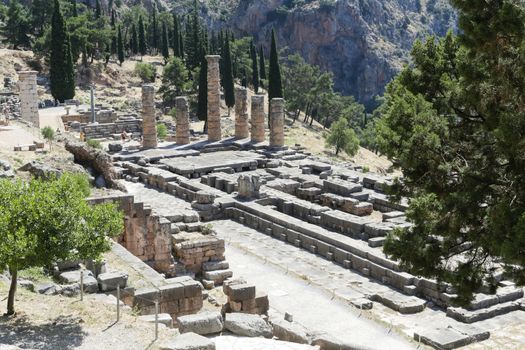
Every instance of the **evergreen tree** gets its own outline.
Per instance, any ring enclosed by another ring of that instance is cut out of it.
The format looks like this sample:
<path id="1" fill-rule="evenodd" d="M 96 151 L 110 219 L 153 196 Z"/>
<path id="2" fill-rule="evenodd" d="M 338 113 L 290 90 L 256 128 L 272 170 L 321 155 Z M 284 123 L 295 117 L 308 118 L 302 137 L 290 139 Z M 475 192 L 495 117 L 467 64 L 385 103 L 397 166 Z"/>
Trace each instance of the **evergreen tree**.
<path id="1" fill-rule="evenodd" d="M 112 11 L 111 16 L 111 20 L 110 22 L 113 33 L 111 40 L 111 55 L 116 55 L 117 53 L 117 37 L 115 19 L 115 11 Z"/>
<path id="2" fill-rule="evenodd" d="M 78 15 L 77 3 L 76 0 L 70 0 L 71 4 L 72 11 L 72 15 L 73 17 L 77 17 Z"/>
<path id="3" fill-rule="evenodd" d="M 180 54 L 179 59 L 180 57 L 183 61 L 185 56 L 185 52 L 184 37 L 182 31 L 180 31 L 179 34 L 179 40 Z"/>
<path id="4" fill-rule="evenodd" d="M 132 41 L 131 50 L 134 55 L 136 55 L 139 53 L 139 49 L 138 36 L 136 26 L 134 22 L 132 25 L 132 31 L 131 35 Z"/>
<path id="5" fill-rule="evenodd" d="M 346 154 L 352 157 L 358 152 L 359 148 L 359 140 L 356 135 L 353 129 L 349 127 L 348 120 L 344 117 L 340 117 L 332 126 L 330 129 L 330 134 L 327 136 L 326 141 L 327 146 L 332 146 L 336 148 L 336 157 L 342 149 Z"/>
<path id="6" fill-rule="evenodd" d="M 223 62 L 224 72 L 224 89 L 225 101 L 228 108 L 228 115 L 230 115 L 230 110 L 235 104 L 234 85 L 232 67 L 230 45 L 230 41 L 226 40 L 225 42 Z"/>
<path id="7" fill-rule="evenodd" d="M 102 15 L 102 10 L 100 0 L 96 0 L 95 13 L 95 17 L 96 19 L 100 19 Z"/>
<path id="8" fill-rule="evenodd" d="M 506 275 L 519 285 L 525 284 L 525 176 L 524 168 L 525 160 L 525 102 L 523 98 L 523 83 L 525 79 L 522 53 L 525 46 L 525 4 L 521 1 L 504 0 L 496 1 L 453 0 L 459 16 L 458 37 L 450 33 L 439 41 L 431 37 L 424 42 L 415 42 L 412 54 L 412 65 L 406 67 L 388 87 L 376 130 L 380 151 L 396 161 L 403 172 L 403 183 L 396 182 L 390 191 L 397 197 L 411 197 L 407 217 L 413 225 L 410 229 L 397 229 L 386 241 L 385 250 L 390 257 L 400 260 L 401 266 L 413 274 L 452 284 L 461 303 L 465 306 L 483 286 L 495 292 L 503 268 Z"/>
<path id="9" fill-rule="evenodd" d="M 269 72 L 269 81 L 268 86 L 269 104 L 273 98 L 282 98 L 283 96 L 282 80 L 277 48 L 274 30 L 272 28 L 271 49 L 270 53 Z"/>
<path id="10" fill-rule="evenodd" d="M 73 64 L 71 54 L 69 38 L 58 0 L 54 0 L 54 10 L 51 25 L 51 41 L 50 64 L 50 77 L 51 93 L 55 100 L 62 102 L 67 99 L 72 99 L 74 96 L 75 85 Z"/>
<path id="11" fill-rule="evenodd" d="M 200 120 L 205 122 L 204 128 L 204 132 L 208 131 L 207 130 L 207 121 L 208 111 L 207 107 L 208 99 L 208 83 L 207 76 L 208 70 L 207 61 L 204 56 L 201 61 L 200 69 L 199 74 L 199 85 L 198 96 L 197 115 Z"/>
<path id="12" fill-rule="evenodd" d="M 44 32 L 46 25 L 50 23 L 51 17 L 53 13 L 53 2 L 48 0 L 31 0 L 31 6 L 30 11 L 31 23 L 33 27 L 33 33 L 36 35 L 41 36 Z M 29 18 L 24 16 L 25 19 Z"/>
<path id="13" fill-rule="evenodd" d="M 153 6 L 152 14 L 151 31 L 151 47 L 152 51 L 156 53 L 158 48 L 159 48 L 158 41 L 158 31 L 157 14 L 157 10 L 156 3 L 154 3 Z"/>
<path id="14" fill-rule="evenodd" d="M 203 46 L 201 42 L 202 40 L 202 30 L 199 17 L 199 12 L 198 1 L 194 0 L 193 9 L 191 15 L 188 19 L 186 25 L 186 62 L 189 68 L 193 69 L 199 66 L 200 64 L 201 49 Z"/>
<path id="15" fill-rule="evenodd" d="M 121 67 L 122 65 L 122 64 L 125 60 L 124 49 L 122 33 L 121 27 L 119 24 L 118 29 L 117 48 L 118 54 L 118 58 L 120 65 Z"/>
<path id="16" fill-rule="evenodd" d="M 267 78 L 266 73 L 265 60 L 263 46 L 261 45 L 259 49 L 259 61 L 260 59 L 259 68 L 260 72 L 261 86 L 263 86 L 262 84 L 262 80 L 266 80 Z"/>
<path id="17" fill-rule="evenodd" d="M 139 24 L 138 41 L 139 51 L 142 57 L 143 56 L 147 53 L 147 47 L 145 29 L 143 19 L 141 15 L 139 18 Z"/>
<path id="18" fill-rule="evenodd" d="M 219 45 L 217 36 L 215 31 L 212 31 L 210 43 L 210 52 L 211 54 L 216 55 L 218 54 L 218 49 Z"/>
<path id="19" fill-rule="evenodd" d="M 178 16 L 174 14 L 173 17 L 174 25 L 172 41 L 172 46 L 174 54 L 174 56 L 179 57 L 181 57 L 180 38 L 179 32 L 180 32 Z"/>
<path id="20" fill-rule="evenodd" d="M 164 58 L 165 62 L 167 62 L 169 58 L 169 52 L 168 35 L 166 25 L 167 24 L 163 23 L 162 30 L 162 54 Z"/>
<path id="21" fill-rule="evenodd" d="M 253 88 L 255 93 L 258 94 L 259 88 L 259 81 L 260 83 L 259 74 L 257 60 L 257 55 L 253 40 L 252 40 L 250 44 L 250 53 L 252 61 L 252 82 Z"/>
<path id="22" fill-rule="evenodd" d="M 29 31 L 28 13 L 20 4 L 17 0 L 10 0 L 7 16 L 8 20 L 4 29 L 4 33 L 7 42 L 12 44 L 15 51 L 20 46 L 30 46 Z"/>
<path id="23" fill-rule="evenodd" d="M 88 58 L 87 45 L 88 44 L 84 43 L 82 51 L 82 64 L 86 69 L 88 66 Z"/>

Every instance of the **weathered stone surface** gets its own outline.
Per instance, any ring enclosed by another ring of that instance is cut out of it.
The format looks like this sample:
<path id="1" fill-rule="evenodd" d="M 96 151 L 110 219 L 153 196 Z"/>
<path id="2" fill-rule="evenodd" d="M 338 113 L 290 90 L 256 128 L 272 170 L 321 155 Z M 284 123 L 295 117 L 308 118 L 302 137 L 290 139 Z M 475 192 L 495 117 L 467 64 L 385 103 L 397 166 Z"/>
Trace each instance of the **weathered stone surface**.
<path id="1" fill-rule="evenodd" d="M 249 125 L 248 102 L 248 92 L 246 88 L 237 86 L 235 89 L 235 116 L 236 114 L 235 123 L 235 137 L 239 139 L 244 139 L 249 137 Z"/>
<path id="2" fill-rule="evenodd" d="M 218 312 L 207 312 L 198 314 L 183 316 L 177 318 L 177 322 L 179 329 L 180 333 L 187 333 L 191 332 L 202 335 L 217 333 L 222 332 L 224 325 L 222 315 Z"/>
<path id="3" fill-rule="evenodd" d="M 315 346 L 319 346 L 320 350 L 354 350 L 359 348 L 358 346 L 351 344 L 346 343 L 339 340 L 334 337 L 327 334 L 318 334 L 313 336 L 311 344 Z"/>
<path id="4" fill-rule="evenodd" d="M 273 335 L 281 340 L 295 343 L 306 344 L 310 343 L 309 335 L 308 334 L 308 330 L 299 324 L 294 322 L 290 322 L 285 320 L 272 320 Z"/>
<path id="5" fill-rule="evenodd" d="M 284 146 L 284 99 L 280 98 L 272 98 L 270 105 L 271 109 L 270 114 L 270 147 L 274 147 L 278 148 Z"/>
<path id="6" fill-rule="evenodd" d="M 251 138 L 252 142 L 257 143 L 264 142 L 266 137 L 265 136 L 265 129 L 266 121 L 265 123 L 264 100 L 264 95 L 253 95 L 251 99 Z"/>
<path id="7" fill-rule="evenodd" d="M 15 176 L 15 175 L 9 162 L 8 162 L 4 160 L 0 159 L 0 179 L 3 178 L 11 178 Z"/>
<path id="8" fill-rule="evenodd" d="M 110 272 L 108 273 L 104 273 L 100 274 L 97 278 L 99 285 L 101 291 L 103 292 L 107 291 L 116 290 L 118 285 L 122 289 L 126 287 L 128 278 L 128 274 L 121 272 Z"/>
<path id="9" fill-rule="evenodd" d="M 157 131 L 155 111 L 155 88 L 153 84 L 147 84 L 142 86 L 142 106 L 143 128 L 143 149 L 157 148 Z"/>
<path id="10" fill-rule="evenodd" d="M 53 178 L 59 178 L 63 173 L 59 170 L 51 167 L 38 161 L 32 161 L 19 168 L 20 171 L 24 171 L 28 172 L 37 178 L 47 180 Z"/>
<path id="11" fill-rule="evenodd" d="M 173 322 L 172 318 L 170 314 L 162 313 L 158 315 L 158 323 L 163 324 L 168 327 L 171 328 L 173 324 Z M 150 323 L 154 323 L 156 322 L 154 313 L 153 315 L 149 315 L 139 316 L 138 319 L 144 322 Z"/>
<path id="12" fill-rule="evenodd" d="M 159 350 L 214 350 L 216 349 L 215 345 L 213 341 L 207 338 L 197 334 L 193 333 L 185 333 L 178 336 L 171 340 L 163 342 L 159 345 Z"/>
<path id="13" fill-rule="evenodd" d="M 41 284 L 36 287 L 36 291 L 40 294 L 49 295 L 54 295 L 60 293 L 61 289 L 62 289 L 59 285 L 52 283 L 44 283 L 46 284 Z"/>
<path id="14" fill-rule="evenodd" d="M 226 261 L 211 261 L 203 263 L 202 267 L 203 271 L 213 271 L 224 270 L 229 269 L 229 263 Z"/>
<path id="15" fill-rule="evenodd" d="M 491 334 L 487 331 L 483 331 L 474 327 L 469 327 L 469 329 L 458 329 L 451 327 L 446 328 L 429 328 L 420 330 L 414 333 L 414 340 L 422 342 L 424 344 L 429 345 L 437 349 L 444 349 L 442 350 L 454 349 L 465 346 L 474 342 L 482 341 L 488 339 Z"/>
<path id="16" fill-rule="evenodd" d="M 249 337 L 261 337 L 272 338 L 272 329 L 261 316 L 241 313 L 226 313 L 224 328 L 237 335 Z"/>
<path id="17" fill-rule="evenodd" d="M 372 295 L 371 300 L 379 302 L 403 314 L 410 314 L 417 313 L 423 311 L 426 305 L 426 301 L 422 299 L 412 296 L 406 296 L 400 293 L 393 291 L 389 291 L 391 292 L 379 293 Z"/>
<path id="18" fill-rule="evenodd" d="M 251 299 L 255 299 L 256 295 L 256 288 L 254 285 L 248 284 L 235 284 L 237 285 L 233 285 L 229 286 L 229 291 L 228 295 L 232 301 L 240 302 L 243 301 Z"/>
<path id="19" fill-rule="evenodd" d="M 177 97 L 175 101 L 176 107 L 176 143 L 179 145 L 185 145 L 190 143 L 190 124 L 188 110 L 189 106 L 187 97 Z"/>
<path id="20" fill-rule="evenodd" d="M 254 176 L 245 175 L 241 175 L 238 179 L 238 196 L 242 198 L 249 199 L 260 198 L 260 188 L 261 184 L 259 176 L 253 175 Z"/>
<path id="21" fill-rule="evenodd" d="M 219 64 L 220 56 L 216 55 L 206 55 L 208 71 L 207 72 L 208 94 L 208 99 L 207 103 L 208 109 L 208 140 L 211 142 L 221 141 L 222 137 L 220 107 L 220 79 Z"/>
<path id="22" fill-rule="evenodd" d="M 20 107 L 20 111 L 22 119 L 26 121 L 31 123 L 35 127 L 39 129 L 40 125 L 38 107 L 38 102 L 39 100 L 37 90 L 37 71 L 22 71 L 18 73 L 19 75 L 19 85 Z"/>

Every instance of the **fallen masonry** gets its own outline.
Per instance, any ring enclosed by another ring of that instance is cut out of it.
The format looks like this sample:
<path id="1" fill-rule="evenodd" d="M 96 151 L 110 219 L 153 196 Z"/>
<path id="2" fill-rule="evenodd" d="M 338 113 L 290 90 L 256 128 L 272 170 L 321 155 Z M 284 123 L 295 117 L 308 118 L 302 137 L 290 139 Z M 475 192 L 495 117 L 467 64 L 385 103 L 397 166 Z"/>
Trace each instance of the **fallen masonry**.
<path id="1" fill-rule="evenodd" d="M 113 154 L 114 168 L 125 187 L 133 186 L 130 195 L 134 194 L 139 182 L 150 191 L 186 204 L 186 209 L 196 213 L 196 222 L 185 222 L 183 217 L 171 215 L 168 208 L 158 219 L 159 224 L 137 224 L 147 229 L 132 229 L 121 243 L 150 265 L 168 275 L 178 276 L 184 274 L 194 276 L 208 289 L 226 282 L 224 289 L 228 299 L 226 312 L 266 313 L 268 307 L 267 300 L 253 293 L 253 286 L 229 284 L 232 273 L 225 259 L 224 241 L 216 237 L 213 226 L 217 220 L 228 220 L 326 259 L 335 264 L 376 281 L 386 287 L 374 293 L 360 294 L 349 303 L 360 309 L 371 309 L 374 303 L 379 303 L 401 314 L 418 314 L 431 305 L 455 322 L 466 326 L 454 334 L 458 341 L 450 342 L 451 329 L 435 329 L 417 333 L 425 343 L 437 347 L 450 348 L 485 339 L 489 333 L 474 328 L 468 333 L 469 324 L 510 312 L 523 312 L 523 290 L 502 277 L 496 295 L 489 295 L 480 290 L 471 306 L 465 310 L 453 304 L 454 290 L 450 285 L 412 275 L 403 271 L 397 262 L 390 259 L 382 252 L 382 245 L 387 234 L 397 227 L 410 227 L 404 213 L 408 204 L 407 198 L 399 202 L 392 202 L 384 192 L 392 179 L 375 174 L 363 173 L 351 166 L 333 165 L 311 157 L 296 149 L 248 147 L 225 139 L 210 148 L 188 145 L 182 151 L 167 147 L 165 151 L 157 150 L 131 152 L 124 151 Z M 194 308 L 183 309 L 165 306 L 163 310 L 177 317 L 194 312 L 201 306 L 196 297 Z M 139 220 L 140 215 L 153 215 L 147 205 L 142 208 L 135 202 L 136 212 L 131 220 Z M 157 152 L 154 157 L 144 152 Z"/>

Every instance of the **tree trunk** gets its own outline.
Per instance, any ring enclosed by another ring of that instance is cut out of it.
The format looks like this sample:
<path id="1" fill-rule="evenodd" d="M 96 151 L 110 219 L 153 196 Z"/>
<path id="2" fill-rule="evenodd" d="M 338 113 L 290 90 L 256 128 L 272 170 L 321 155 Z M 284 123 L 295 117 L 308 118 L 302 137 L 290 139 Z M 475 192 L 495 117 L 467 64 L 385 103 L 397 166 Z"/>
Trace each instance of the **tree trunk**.
<path id="1" fill-rule="evenodd" d="M 336 152 L 335 154 L 337 157 L 340 151 L 340 147 L 338 146 L 336 148 Z"/>
<path id="2" fill-rule="evenodd" d="M 203 129 L 203 133 L 206 134 L 208 133 L 208 120 L 205 120 Z"/>
<path id="3" fill-rule="evenodd" d="M 11 283 L 8 295 L 7 307 L 7 311 L 6 315 L 10 316 L 15 314 L 14 305 L 15 295 L 17 287 L 17 278 L 18 270 L 13 268 L 10 268 L 11 279 Z"/>

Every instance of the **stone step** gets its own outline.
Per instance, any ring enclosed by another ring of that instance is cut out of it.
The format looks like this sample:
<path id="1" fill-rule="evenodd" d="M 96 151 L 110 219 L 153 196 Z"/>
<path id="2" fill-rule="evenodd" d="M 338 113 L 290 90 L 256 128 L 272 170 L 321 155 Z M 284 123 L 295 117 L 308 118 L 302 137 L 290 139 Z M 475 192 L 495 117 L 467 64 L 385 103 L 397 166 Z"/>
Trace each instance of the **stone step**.
<path id="1" fill-rule="evenodd" d="M 446 312 L 447 316 L 452 318 L 460 322 L 467 323 L 469 324 L 488 319 L 514 311 L 521 310 L 521 302 L 517 301 L 511 301 L 503 303 L 494 305 L 486 308 L 475 310 L 468 310 L 463 308 L 457 307 L 448 307 Z"/>
<path id="2" fill-rule="evenodd" d="M 380 303 L 390 308 L 403 314 L 412 314 L 422 312 L 425 308 L 427 301 L 414 296 L 407 296 L 401 293 L 394 291 L 390 291 L 386 292 L 370 295 L 370 299 Z"/>
<path id="3" fill-rule="evenodd" d="M 476 342 L 480 342 L 489 338 L 491 334 L 487 331 L 482 330 L 475 327 L 461 328 L 448 326 L 447 328 L 438 328 L 430 327 L 419 330 L 414 333 L 414 340 L 430 346 L 436 349 L 456 349 Z"/>

